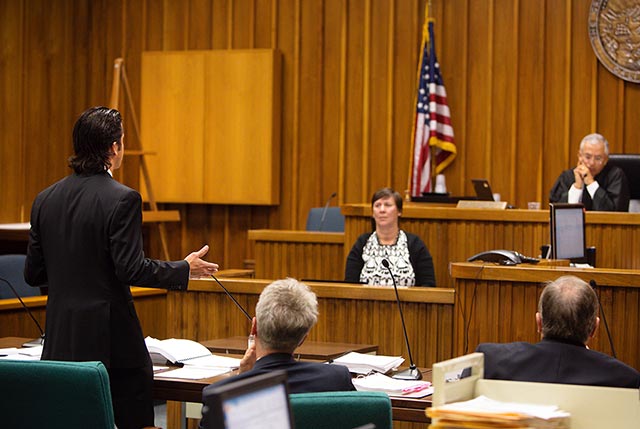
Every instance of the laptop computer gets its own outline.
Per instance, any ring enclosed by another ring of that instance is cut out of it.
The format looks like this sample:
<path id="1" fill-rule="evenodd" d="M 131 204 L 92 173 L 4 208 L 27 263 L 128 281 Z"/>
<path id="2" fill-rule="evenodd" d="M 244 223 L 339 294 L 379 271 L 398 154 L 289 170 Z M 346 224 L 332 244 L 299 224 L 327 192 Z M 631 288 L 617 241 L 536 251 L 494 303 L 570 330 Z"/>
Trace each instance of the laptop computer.
<path id="1" fill-rule="evenodd" d="M 488 180 L 484 179 L 472 179 L 473 186 L 476 194 L 477 200 L 486 201 L 494 201 L 493 193 L 489 184 Z"/>
<path id="2" fill-rule="evenodd" d="M 204 406 L 208 408 L 205 429 L 258 429 L 264 427 L 266 421 L 270 426 L 285 429 L 293 429 L 294 425 L 289 399 L 289 392 L 286 371 L 274 371 L 269 373 L 232 382 L 209 391 L 203 399 Z"/>

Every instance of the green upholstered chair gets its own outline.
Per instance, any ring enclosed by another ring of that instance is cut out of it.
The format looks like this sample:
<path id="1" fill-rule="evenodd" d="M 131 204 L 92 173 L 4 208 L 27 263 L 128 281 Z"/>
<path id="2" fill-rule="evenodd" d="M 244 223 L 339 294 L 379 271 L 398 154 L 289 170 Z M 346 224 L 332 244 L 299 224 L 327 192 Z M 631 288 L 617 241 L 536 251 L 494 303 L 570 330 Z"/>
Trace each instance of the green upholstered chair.
<path id="1" fill-rule="evenodd" d="M 3 393 L 0 403 L 0 426 L 15 429 L 45 428 L 50 429 L 74 429 L 78 428 L 107 429 L 114 429 L 114 419 L 108 374 L 103 364 L 99 362 L 24 361 L 10 360 L 0 360 L 0 389 Z"/>
<path id="2" fill-rule="evenodd" d="M 296 429 L 350 429 L 372 424 L 378 429 L 388 429 L 392 427 L 392 417 L 391 402 L 387 394 L 379 392 L 352 391 L 354 392 L 326 392 L 290 394 L 290 401 Z"/>

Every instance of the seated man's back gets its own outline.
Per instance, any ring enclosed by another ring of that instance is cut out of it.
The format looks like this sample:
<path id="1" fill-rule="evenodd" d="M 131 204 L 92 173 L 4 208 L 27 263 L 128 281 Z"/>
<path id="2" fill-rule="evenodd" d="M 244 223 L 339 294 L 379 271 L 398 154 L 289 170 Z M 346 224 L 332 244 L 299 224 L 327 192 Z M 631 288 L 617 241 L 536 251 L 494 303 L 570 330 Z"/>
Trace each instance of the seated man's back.
<path id="1" fill-rule="evenodd" d="M 520 342 L 502 344 L 488 343 L 479 345 L 475 351 L 484 353 L 484 378 L 523 381 L 636 388 L 640 387 L 640 373 L 635 369 L 605 354 L 588 349 L 587 344 L 598 330 L 599 322 L 598 314 L 599 308 L 597 296 L 589 284 L 574 276 L 563 276 L 546 285 L 541 294 L 536 315 L 536 324 L 542 340 L 535 344 Z"/>
<path id="2" fill-rule="evenodd" d="M 490 343 L 480 344 L 476 350 L 485 354 L 485 366 L 484 377 L 488 379 L 497 379 L 519 381 L 525 381 L 618 387 L 636 388 L 640 386 L 640 373 L 634 369 L 615 359 L 605 354 L 588 349 L 582 345 L 547 339 L 543 339 L 540 343 L 533 344 L 522 342 L 500 344 Z"/>

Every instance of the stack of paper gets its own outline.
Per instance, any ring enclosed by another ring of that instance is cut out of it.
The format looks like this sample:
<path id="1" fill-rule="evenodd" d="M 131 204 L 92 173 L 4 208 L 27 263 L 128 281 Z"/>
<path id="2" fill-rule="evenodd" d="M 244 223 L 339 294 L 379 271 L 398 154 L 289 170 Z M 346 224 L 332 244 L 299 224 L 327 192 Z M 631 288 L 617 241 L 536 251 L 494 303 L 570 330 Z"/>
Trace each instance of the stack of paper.
<path id="1" fill-rule="evenodd" d="M 181 339 L 173 339 L 160 340 L 150 337 L 146 337 L 145 342 L 150 355 L 157 354 L 161 355 L 173 364 L 195 366 L 209 368 L 228 368 L 228 370 L 238 368 L 240 363 L 240 359 L 223 356 L 214 355 L 205 347 L 201 344 L 191 340 Z"/>
<path id="2" fill-rule="evenodd" d="M 0 349 L 0 359 L 19 360 L 40 360 L 42 352 L 43 346 L 35 346 L 37 347 L 25 348 L 10 348 Z"/>
<path id="3" fill-rule="evenodd" d="M 484 396 L 480 396 L 469 401 L 453 403 L 427 409 L 425 414 L 433 420 L 429 428 L 445 428 L 450 429 L 474 427 L 479 429 L 497 427 L 522 428 L 555 428 L 560 429 L 569 428 L 569 422 L 570 414 L 559 409 L 555 406 L 515 403 L 496 401 Z"/>
<path id="4" fill-rule="evenodd" d="M 397 356 L 396 357 L 390 356 L 365 354 L 354 352 L 350 352 L 334 360 L 333 363 L 343 365 L 348 367 L 350 372 L 360 374 L 367 374 L 373 371 L 385 373 L 399 366 L 404 362 L 404 358 Z"/>
<path id="5" fill-rule="evenodd" d="M 433 393 L 433 389 L 430 382 L 418 380 L 398 380 L 379 373 L 375 373 L 362 377 L 355 378 L 351 381 L 358 391 L 381 391 L 386 393 L 391 396 L 398 396 L 416 398 L 427 396 Z"/>

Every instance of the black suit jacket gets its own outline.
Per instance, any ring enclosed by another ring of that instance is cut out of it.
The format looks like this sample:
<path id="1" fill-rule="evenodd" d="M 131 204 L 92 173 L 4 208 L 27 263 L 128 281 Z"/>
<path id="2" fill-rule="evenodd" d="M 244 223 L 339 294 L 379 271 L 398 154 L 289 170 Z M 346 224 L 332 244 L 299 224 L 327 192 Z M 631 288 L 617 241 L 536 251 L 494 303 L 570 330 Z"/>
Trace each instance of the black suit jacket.
<path id="1" fill-rule="evenodd" d="M 25 267 L 25 279 L 32 286 L 48 285 L 48 298 L 43 359 L 80 361 L 87 360 L 100 360 L 109 368 L 131 368 L 144 366 L 149 361 L 141 328 L 134 306 L 129 285 L 185 290 L 188 284 L 189 266 L 186 261 L 166 262 L 145 258 L 143 251 L 141 197 L 137 192 L 117 182 L 108 172 L 94 175 L 70 175 L 41 192 L 34 201 L 31 214 L 31 227 Z"/>
<path id="2" fill-rule="evenodd" d="M 592 200 L 585 188 L 583 190 L 583 203 L 586 210 L 603 211 L 620 211 L 624 212 L 628 211 L 630 195 L 627 179 L 622 170 L 618 167 L 613 165 L 607 164 L 594 179 L 599 183 L 599 187 Z M 550 202 L 554 202 L 567 203 L 569 190 L 573 184 L 575 179 L 572 168 L 561 173 L 550 191 Z"/>
<path id="3" fill-rule="evenodd" d="M 501 344 L 489 343 L 480 344 L 475 351 L 484 353 L 484 378 L 521 381 L 617 387 L 636 388 L 640 387 L 640 372 L 609 356 L 594 350 L 590 350 L 583 346 L 550 339 L 544 339 L 538 343 L 534 344 L 523 342 Z"/>
<path id="4" fill-rule="evenodd" d="M 290 393 L 299 393 L 333 391 L 355 391 L 348 368 L 341 365 L 334 365 L 314 362 L 296 361 L 291 354 L 283 353 L 275 353 L 263 357 L 255 362 L 254 368 L 246 372 L 209 385 L 203 391 L 203 403 L 206 403 L 208 392 L 219 386 L 254 376 L 271 372 L 275 370 L 286 370 L 287 378 Z M 208 416 L 206 407 L 204 407 L 200 427 L 207 427 Z"/>

